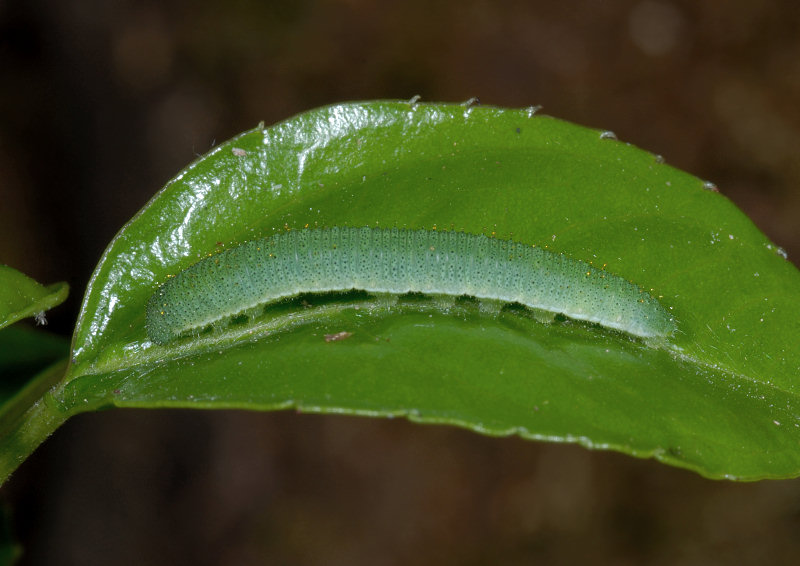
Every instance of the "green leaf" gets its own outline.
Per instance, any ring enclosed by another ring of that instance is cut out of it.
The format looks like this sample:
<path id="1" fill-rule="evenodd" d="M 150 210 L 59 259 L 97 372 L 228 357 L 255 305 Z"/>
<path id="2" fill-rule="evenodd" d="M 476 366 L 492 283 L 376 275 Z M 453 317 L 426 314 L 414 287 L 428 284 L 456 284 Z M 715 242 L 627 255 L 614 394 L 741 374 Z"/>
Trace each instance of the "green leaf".
<path id="1" fill-rule="evenodd" d="M 37 321 L 44 321 L 44 312 L 60 304 L 66 299 L 68 292 L 68 285 L 64 282 L 56 283 L 46 287 L 16 270 L 6 265 L 0 265 L 0 328 L 27 317 L 35 316 Z"/>
<path id="2" fill-rule="evenodd" d="M 373 102 L 339 105 L 314 110 L 267 129 L 258 128 L 217 147 L 175 177 L 110 243 L 87 290 L 74 339 L 71 365 L 60 383 L 27 419 L 49 420 L 51 428 L 73 413 L 105 407 L 164 407 L 281 409 L 380 416 L 406 416 L 414 421 L 464 426 L 483 433 L 570 442 L 656 459 L 715 478 L 760 479 L 800 475 L 800 403 L 798 398 L 800 278 L 797 271 L 739 210 L 710 186 L 609 135 L 522 110 L 456 105 Z M 159 284 L 204 256 L 237 243 L 304 226 L 372 226 L 464 230 L 540 245 L 601 267 L 650 291 L 675 316 L 679 332 L 667 342 L 647 343 L 595 326 L 560 320 L 546 326 L 514 308 L 489 316 L 467 301 L 447 310 L 432 301 L 403 301 L 392 307 L 365 296 L 306 297 L 267 309 L 262 316 L 161 346 L 148 342 L 144 327 L 145 304 Z M 47 427 L 24 429 L 25 421 L 0 446 L 0 462 L 8 473 L 26 444 Z M 325 340 L 343 331 L 347 339 Z"/>

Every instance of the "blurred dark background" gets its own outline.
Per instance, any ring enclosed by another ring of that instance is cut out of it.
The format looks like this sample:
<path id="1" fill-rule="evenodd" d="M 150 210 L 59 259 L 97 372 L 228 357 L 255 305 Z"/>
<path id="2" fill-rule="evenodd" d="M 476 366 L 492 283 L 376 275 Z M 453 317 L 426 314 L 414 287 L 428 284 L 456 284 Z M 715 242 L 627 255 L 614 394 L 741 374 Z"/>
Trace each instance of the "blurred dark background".
<path id="1" fill-rule="evenodd" d="M 668 163 L 714 182 L 796 261 L 800 251 L 800 11 L 795 0 L 736 2 L 717 0 L 526 1 L 416 0 L 372 2 L 357 0 L 246 1 L 0 0 L 0 259 L 45 283 L 67 279 L 73 288 L 69 302 L 49 314 L 50 330 L 69 336 L 91 271 L 111 237 L 172 175 L 215 144 L 263 121 L 269 124 L 316 106 L 346 100 L 421 96 L 428 101 L 461 101 L 477 95 L 484 104 L 517 107 L 540 103 L 549 115 L 616 132 L 619 138 L 664 156 Z M 800 557 L 800 481 L 741 484 L 708 481 L 690 473 L 611 453 L 592 452 L 573 446 L 488 438 L 453 428 L 416 426 L 405 421 L 240 412 L 116 411 L 75 417 L 22 466 L 0 495 L 14 506 L 13 525 L 26 550 L 23 564 L 530 564 L 791 564 Z"/>

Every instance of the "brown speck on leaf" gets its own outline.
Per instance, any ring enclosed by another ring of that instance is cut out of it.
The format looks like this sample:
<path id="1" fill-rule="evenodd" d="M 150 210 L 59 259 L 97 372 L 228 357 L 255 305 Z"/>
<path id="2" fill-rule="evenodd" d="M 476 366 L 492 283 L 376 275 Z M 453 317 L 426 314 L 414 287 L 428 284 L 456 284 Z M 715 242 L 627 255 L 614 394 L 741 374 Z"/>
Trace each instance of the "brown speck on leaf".
<path id="1" fill-rule="evenodd" d="M 331 342 L 344 340 L 352 336 L 351 332 L 344 331 L 333 334 L 328 334 L 324 335 L 325 342 Z"/>
<path id="2" fill-rule="evenodd" d="M 237 148 L 235 146 L 232 150 L 233 155 L 240 157 L 242 157 L 247 155 L 247 151 L 241 148 Z"/>

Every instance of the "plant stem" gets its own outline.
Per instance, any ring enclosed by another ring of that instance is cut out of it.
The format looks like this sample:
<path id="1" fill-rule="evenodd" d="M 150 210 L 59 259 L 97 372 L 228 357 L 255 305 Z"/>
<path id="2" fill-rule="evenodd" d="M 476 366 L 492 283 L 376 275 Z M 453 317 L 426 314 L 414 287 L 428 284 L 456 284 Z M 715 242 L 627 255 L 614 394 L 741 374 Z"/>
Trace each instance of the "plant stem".
<path id="1" fill-rule="evenodd" d="M 0 486 L 11 474 L 51 433 L 67 420 L 72 413 L 60 410 L 51 392 L 61 380 L 69 363 L 65 359 L 49 367 L 38 375 L 12 399 L 5 404 L 0 415 Z"/>

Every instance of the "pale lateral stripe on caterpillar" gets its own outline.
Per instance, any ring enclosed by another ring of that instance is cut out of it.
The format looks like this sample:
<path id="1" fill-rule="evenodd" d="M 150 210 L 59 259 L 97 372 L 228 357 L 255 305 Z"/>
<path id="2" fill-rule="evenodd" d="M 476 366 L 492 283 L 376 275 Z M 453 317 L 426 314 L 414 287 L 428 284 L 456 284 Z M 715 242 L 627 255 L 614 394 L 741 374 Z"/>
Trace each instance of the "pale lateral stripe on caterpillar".
<path id="1" fill-rule="evenodd" d="M 674 319 L 655 298 L 627 280 L 568 257 L 530 245 L 485 236 L 449 231 L 335 227 L 291 231 L 249 242 L 199 261 L 163 284 L 149 300 L 146 315 L 147 336 L 155 343 L 166 343 L 185 334 L 267 304 L 303 293 L 360 290 L 375 293 L 402 294 L 412 292 L 434 295 L 469 296 L 508 303 L 514 303 L 594 323 L 641 337 L 666 337 L 676 330 Z"/>

